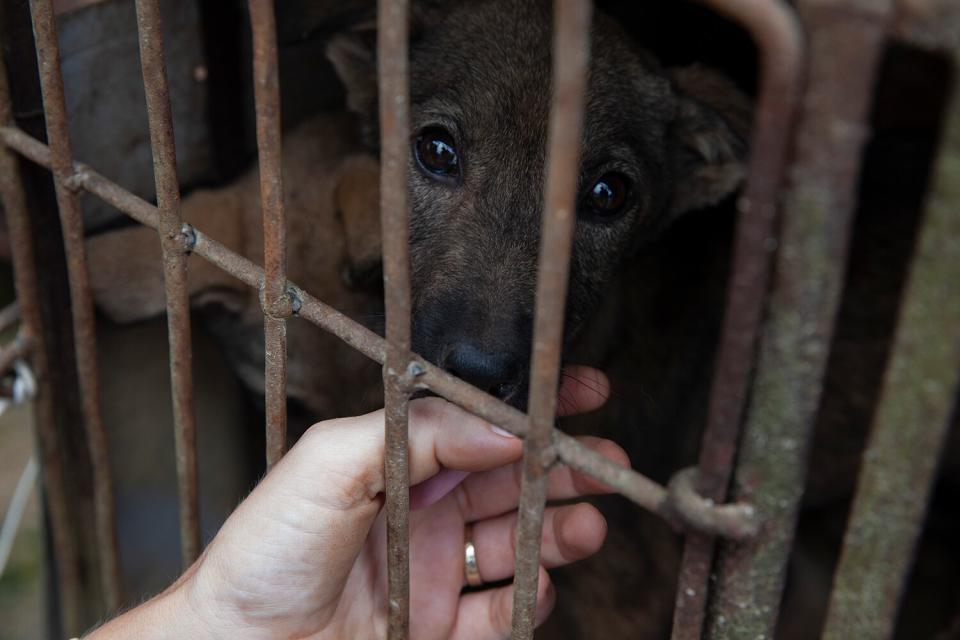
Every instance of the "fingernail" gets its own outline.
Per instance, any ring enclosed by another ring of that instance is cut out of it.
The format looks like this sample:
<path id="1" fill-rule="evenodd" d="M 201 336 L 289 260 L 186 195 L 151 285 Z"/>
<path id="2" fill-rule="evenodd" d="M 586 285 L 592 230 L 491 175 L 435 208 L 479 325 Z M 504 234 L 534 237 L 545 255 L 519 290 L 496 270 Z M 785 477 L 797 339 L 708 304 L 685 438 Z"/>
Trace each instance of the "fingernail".
<path id="1" fill-rule="evenodd" d="M 492 426 L 493 432 L 504 437 L 511 438 L 516 438 L 515 435 L 501 428 L 496 426 Z"/>

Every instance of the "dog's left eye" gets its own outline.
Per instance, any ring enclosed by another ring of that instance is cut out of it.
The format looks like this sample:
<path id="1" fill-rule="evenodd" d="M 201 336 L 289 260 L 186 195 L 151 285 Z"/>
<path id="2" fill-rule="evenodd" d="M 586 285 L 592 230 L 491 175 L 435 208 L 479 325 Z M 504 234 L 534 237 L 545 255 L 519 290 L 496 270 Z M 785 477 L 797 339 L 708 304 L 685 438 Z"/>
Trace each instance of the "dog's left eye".
<path id="1" fill-rule="evenodd" d="M 593 183 L 585 195 L 584 202 L 584 207 L 587 213 L 599 218 L 609 219 L 614 217 L 622 211 L 626 203 L 629 190 L 629 181 L 625 176 L 619 173 L 611 172 L 604 175 Z"/>
<path id="2" fill-rule="evenodd" d="M 460 175 L 460 169 L 459 156 L 453 138 L 446 130 L 436 128 L 425 130 L 415 141 L 415 153 L 418 164 L 428 173 L 438 177 L 455 179 Z"/>

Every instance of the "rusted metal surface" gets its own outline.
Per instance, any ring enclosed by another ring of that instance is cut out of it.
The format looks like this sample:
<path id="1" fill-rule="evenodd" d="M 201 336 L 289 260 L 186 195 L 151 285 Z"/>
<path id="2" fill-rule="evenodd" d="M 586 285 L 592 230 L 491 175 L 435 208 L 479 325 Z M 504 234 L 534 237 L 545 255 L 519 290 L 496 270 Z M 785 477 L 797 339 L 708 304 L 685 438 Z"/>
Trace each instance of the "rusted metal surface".
<path id="1" fill-rule="evenodd" d="M 286 319 L 293 314 L 293 302 L 287 290 L 286 259 L 286 230 L 283 194 L 279 79 L 278 74 L 276 25 L 273 0 L 250 0 L 248 4 L 252 31 L 256 122 L 264 249 L 265 283 L 260 295 L 265 318 L 265 385 L 267 464 L 269 468 L 282 457 L 286 446 L 287 414 L 286 393 L 287 371 L 287 348 Z"/>
<path id="2" fill-rule="evenodd" d="M 772 250 L 776 245 L 776 223 L 779 200 L 801 88 L 803 64 L 801 32 L 792 9 L 779 0 L 698 0 L 743 26 L 757 45 L 760 56 L 760 93 L 753 127 L 747 184 L 738 203 L 738 217 L 730 283 L 728 288 L 722 336 L 717 354 L 708 411 L 708 420 L 701 445 L 696 487 L 702 498 L 721 504 L 726 498 L 756 355 L 756 348 L 772 266 Z M 701 637 L 707 601 L 708 580 L 714 556 L 714 539 L 693 531 L 685 540 L 674 613 L 672 636 L 673 640 L 695 640 Z"/>
<path id="3" fill-rule="evenodd" d="M 722 543 L 716 569 L 717 579 L 706 624 L 708 638 L 772 638 L 805 480 L 807 456 L 845 271 L 847 246 L 873 83 L 883 45 L 891 3 L 882 2 L 854 8 L 844 1 L 810 0 L 798 4 L 809 34 L 809 78 L 798 129 L 796 158 L 791 173 L 791 187 L 786 196 L 774 284 L 748 416 L 739 448 L 732 497 L 753 504 L 762 523 L 761 533 L 751 543 Z"/>
<path id="4" fill-rule="evenodd" d="M 944 445 L 960 383 L 960 218 L 957 214 L 960 203 L 960 91 L 955 89 L 919 242 L 902 306 L 892 356 L 886 372 L 883 390 L 860 471 L 858 488 L 845 535 L 843 550 L 835 576 L 823 639 L 830 640 L 851 638 L 878 639 L 893 637 L 897 613 L 922 527 L 938 460 Z"/>
<path id="5" fill-rule="evenodd" d="M 518 508 L 513 596 L 512 638 L 519 640 L 532 638 L 535 627 L 541 536 L 549 470 L 557 458 L 552 437 L 556 411 L 569 268 L 576 217 L 576 194 L 579 171 L 581 135 L 589 71 L 591 0 L 554 0 L 552 101 L 549 127 L 546 190 L 541 232 L 529 399 L 529 431 L 524 442 L 522 482 Z"/>
<path id="6" fill-rule="evenodd" d="M 72 528 L 63 470 L 63 461 L 58 448 L 53 406 L 55 395 L 50 383 L 48 350 L 44 338 L 36 267 L 37 263 L 30 227 L 26 196 L 18 158 L 4 145 L 0 145 L 0 197 L 11 242 L 14 282 L 21 321 L 21 333 L 33 347 L 32 368 L 36 381 L 34 418 L 52 546 L 56 561 L 56 588 L 60 599 L 64 628 L 79 632 L 83 620 L 81 586 L 77 542 L 71 535 Z M 0 42 L 0 125 L 9 126 L 13 121 L 6 66 Z"/>
<path id="7" fill-rule="evenodd" d="M 379 0 L 377 20 L 381 156 L 381 195 L 380 199 L 384 276 L 387 349 L 383 372 L 385 397 L 385 455 L 389 604 L 388 637 L 392 639 L 407 638 L 409 631 L 409 544 L 408 399 L 412 389 L 404 376 L 410 361 L 411 329 L 408 189 L 407 174 L 409 150 L 409 75 L 408 70 L 409 0 Z"/>
<path id="8" fill-rule="evenodd" d="M 181 230 L 180 198 L 171 105 L 163 52 L 162 25 L 158 0 L 137 0 L 136 6 L 141 62 L 149 122 L 159 216 L 158 230 L 162 250 L 170 351 L 170 365 L 180 519 L 181 556 L 184 569 L 192 564 L 200 554 L 200 536 L 195 412 L 194 407 L 190 313 L 187 279 L 187 249 Z"/>
<path id="9" fill-rule="evenodd" d="M 37 46 L 37 53 L 48 138 L 50 142 L 51 160 L 70 281 L 72 319 L 83 416 L 93 469 L 95 522 L 99 548 L 99 568 L 107 609 L 114 610 L 121 605 L 121 590 L 115 524 L 112 481 L 105 430 L 101 419 L 99 389 L 99 377 L 95 337 L 95 320 L 85 256 L 83 223 L 75 185 L 70 182 L 73 172 L 73 162 L 68 127 L 56 27 L 51 0 L 31 0 L 30 6 Z"/>

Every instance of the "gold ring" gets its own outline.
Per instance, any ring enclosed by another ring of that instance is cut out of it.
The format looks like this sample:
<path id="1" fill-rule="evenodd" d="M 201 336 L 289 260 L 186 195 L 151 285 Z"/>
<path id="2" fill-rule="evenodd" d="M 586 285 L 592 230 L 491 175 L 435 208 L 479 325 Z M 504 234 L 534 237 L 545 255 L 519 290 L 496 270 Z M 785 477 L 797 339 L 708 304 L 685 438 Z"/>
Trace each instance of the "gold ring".
<path id="1" fill-rule="evenodd" d="M 477 562 L 476 548 L 472 538 L 472 532 L 473 528 L 470 524 L 466 525 L 464 535 L 465 539 L 464 546 L 465 560 L 464 571 L 466 582 L 470 587 L 477 587 L 482 585 L 483 581 L 480 575 Z"/>

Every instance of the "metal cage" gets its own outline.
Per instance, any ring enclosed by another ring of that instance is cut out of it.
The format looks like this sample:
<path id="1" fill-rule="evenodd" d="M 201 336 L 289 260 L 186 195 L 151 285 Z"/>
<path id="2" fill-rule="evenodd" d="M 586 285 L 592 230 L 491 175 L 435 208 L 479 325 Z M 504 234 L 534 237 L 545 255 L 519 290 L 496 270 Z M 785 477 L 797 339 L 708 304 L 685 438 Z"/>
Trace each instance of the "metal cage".
<path id="1" fill-rule="evenodd" d="M 742 26 L 756 43 L 762 63 L 747 185 L 740 199 L 732 275 L 699 467 L 678 472 L 667 487 L 610 462 L 553 428 L 581 129 L 589 54 L 590 0 L 555 0 L 554 75 L 528 414 L 522 413 L 443 371 L 411 352 L 406 158 L 409 131 L 407 0 L 378 1 L 383 253 L 387 327 L 383 339 L 287 280 L 275 18 L 272 0 L 250 0 L 265 265 L 256 265 L 181 221 L 172 121 L 157 0 L 136 0 L 143 81 L 146 93 L 158 204 L 154 207 L 75 159 L 70 145 L 53 0 L 30 0 L 48 143 L 24 131 L 15 122 L 6 72 L 0 74 L 0 192 L 10 232 L 22 325 L 21 338 L 2 354 L 5 365 L 29 350 L 39 381 L 37 425 L 60 599 L 68 631 L 75 632 L 83 599 L 77 573 L 77 549 L 69 533 L 63 459 L 56 446 L 54 365 L 37 243 L 44 230 L 28 204 L 22 159 L 52 171 L 69 279 L 72 330 L 85 436 L 91 459 L 100 580 L 108 609 L 122 606 L 107 443 L 100 417 L 93 309 L 85 259 L 78 194 L 91 193 L 158 233 L 162 244 L 170 345 L 183 563 L 192 564 L 200 550 L 186 258 L 192 252 L 261 292 L 266 348 L 267 463 L 272 466 L 283 454 L 286 426 L 286 322 L 312 322 L 384 366 L 389 584 L 389 638 L 406 638 L 409 622 L 407 405 L 413 391 L 426 388 L 525 439 L 516 560 L 513 638 L 533 635 L 540 533 L 546 496 L 546 475 L 553 464 L 566 464 L 607 484 L 637 504 L 687 528 L 672 637 L 772 638 L 806 470 L 806 458 L 840 292 L 861 149 L 881 47 L 892 37 L 957 56 L 960 51 L 960 15 L 951 0 L 797 0 L 796 9 L 779 0 L 700 0 Z M 960 103 L 954 95 L 894 346 L 830 603 L 825 638 L 889 637 L 950 415 L 960 358 Z"/>

